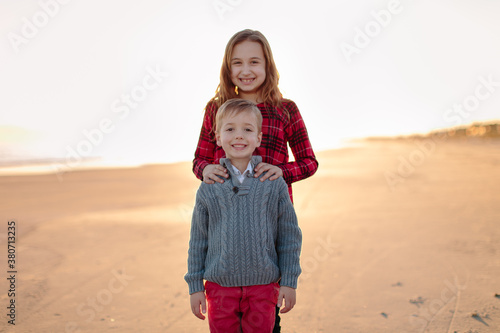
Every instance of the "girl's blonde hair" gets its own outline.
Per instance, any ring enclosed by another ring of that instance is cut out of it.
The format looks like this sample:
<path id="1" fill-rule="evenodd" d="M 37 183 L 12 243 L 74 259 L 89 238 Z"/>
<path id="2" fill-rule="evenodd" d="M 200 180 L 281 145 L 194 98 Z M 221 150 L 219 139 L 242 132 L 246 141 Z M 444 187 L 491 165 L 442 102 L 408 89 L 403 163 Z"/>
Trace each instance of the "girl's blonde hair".
<path id="1" fill-rule="evenodd" d="M 236 33 L 231 38 L 227 44 L 220 73 L 220 82 L 216 90 L 215 96 L 212 100 L 220 107 L 226 101 L 233 98 L 238 98 L 234 85 L 231 79 L 231 62 L 233 51 L 235 46 L 245 41 L 250 41 L 259 43 L 262 47 L 265 59 L 265 63 L 266 77 L 264 82 L 259 89 L 259 95 L 263 102 L 266 104 L 281 108 L 282 95 L 278 87 L 279 75 L 273 57 L 270 45 L 265 37 L 261 32 L 254 30 L 247 29 Z"/>

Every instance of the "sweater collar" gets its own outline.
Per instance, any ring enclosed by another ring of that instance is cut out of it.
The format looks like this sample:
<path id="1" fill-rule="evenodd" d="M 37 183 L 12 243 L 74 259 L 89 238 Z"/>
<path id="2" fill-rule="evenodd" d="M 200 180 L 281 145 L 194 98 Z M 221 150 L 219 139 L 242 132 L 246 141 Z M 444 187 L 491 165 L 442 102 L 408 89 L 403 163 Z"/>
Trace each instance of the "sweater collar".
<path id="1" fill-rule="evenodd" d="M 225 158 L 221 158 L 219 163 L 227 169 L 230 176 L 228 180 L 232 182 L 233 188 L 232 187 L 233 192 L 239 196 L 243 196 L 248 194 L 250 190 L 249 183 L 245 180 L 240 184 L 234 172 L 233 167 L 229 159 Z M 253 178 L 254 172 L 255 167 L 262 161 L 262 156 L 252 156 L 250 163 L 252 164 L 251 172 L 247 173 L 246 177 Z"/>
<path id="2" fill-rule="evenodd" d="M 250 162 L 252 166 L 251 171 L 252 172 L 249 172 L 247 176 L 253 176 L 255 167 L 260 163 L 262 162 L 262 157 L 260 156 L 252 156 Z M 231 161 L 227 158 L 221 158 L 220 160 L 220 164 L 226 168 L 232 177 L 233 175 L 234 177 L 234 172 L 233 170 Z"/>

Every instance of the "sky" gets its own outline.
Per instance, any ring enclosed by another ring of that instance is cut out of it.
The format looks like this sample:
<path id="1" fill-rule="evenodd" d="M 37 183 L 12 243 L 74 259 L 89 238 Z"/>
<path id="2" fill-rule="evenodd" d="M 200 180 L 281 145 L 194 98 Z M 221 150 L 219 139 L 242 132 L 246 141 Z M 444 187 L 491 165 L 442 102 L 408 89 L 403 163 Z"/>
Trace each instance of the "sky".
<path id="1" fill-rule="evenodd" d="M 65 159 L 66 166 L 77 166 L 84 158 L 96 156 L 121 164 L 174 162 L 192 160 L 202 122 L 204 106 L 213 95 L 219 81 L 219 72 L 226 43 L 234 33 L 247 28 L 261 31 L 270 42 L 280 76 L 280 88 L 284 96 L 296 102 L 305 121 L 313 147 L 317 151 L 338 148 L 348 138 L 424 133 L 436 129 L 500 119 L 500 45 L 497 41 L 500 31 L 500 2 L 490 0 L 466 1 L 462 0 L 420 1 L 410 0 L 368 1 L 196 0 L 192 1 L 68 0 L 11 1 L 0 0 L 0 158 L 4 160 L 32 157 Z"/>

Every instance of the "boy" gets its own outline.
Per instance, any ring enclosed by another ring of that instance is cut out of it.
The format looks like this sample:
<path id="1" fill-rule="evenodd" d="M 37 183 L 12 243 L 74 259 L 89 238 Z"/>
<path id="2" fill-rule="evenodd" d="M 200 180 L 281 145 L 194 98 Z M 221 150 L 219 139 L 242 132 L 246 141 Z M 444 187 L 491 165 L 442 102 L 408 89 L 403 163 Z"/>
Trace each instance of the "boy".
<path id="1" fill-rule="evenodd" d="M 253 176 L 255 167 L 263 158 L 253 155 L 255 148 L 259 147 L 262 137 L 262 117 L 260 111 L 253 102 L 241 99 L 232 99 L 223 104 L 217 112 L 215 133 L 217 144 L 224 149 L 226 157 L 219 162 L 227 168 L 230 177 L 223 182 L 210 185 L 202 182 L 198 191 L 192 221 L 188 263 L 188 272 L 185 276 L 189 289 L 192 311 L 200 320 L 205 318 L 207 300 L 210 332 L 271 332 L 274 326 L 276 304 L 280 307 L 285 298 L 285 307 L 280 311 L 285 314 L 295 306 L 297 280 L 301 271 L 299 261 L 301 245 L 301 233 L 288 192 L 288 188 L 283 178 L 262 182 Z"/>

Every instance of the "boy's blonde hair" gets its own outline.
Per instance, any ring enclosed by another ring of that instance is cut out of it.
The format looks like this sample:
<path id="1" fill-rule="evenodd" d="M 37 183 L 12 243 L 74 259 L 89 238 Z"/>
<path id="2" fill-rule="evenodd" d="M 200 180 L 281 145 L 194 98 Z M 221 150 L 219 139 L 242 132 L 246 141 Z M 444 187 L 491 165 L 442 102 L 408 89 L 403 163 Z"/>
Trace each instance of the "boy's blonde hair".
<path id="1" fill-rule="evenodd" d="M 222 104 L 218 110 L 215 119 L 215 132 L 219 133 L 220 129 L 222 125 L 222 120 L 227 117 L 230 117 L 239 113 L 244 112 L 249 112 L 255 115 L 257 121 L 257 125 L 258 133 L 262 132 L 262 115 L 259 109 L 256 104 L 251 101 L 240 99 L 234 98 L 236 99 L 231 99 Z"/>

